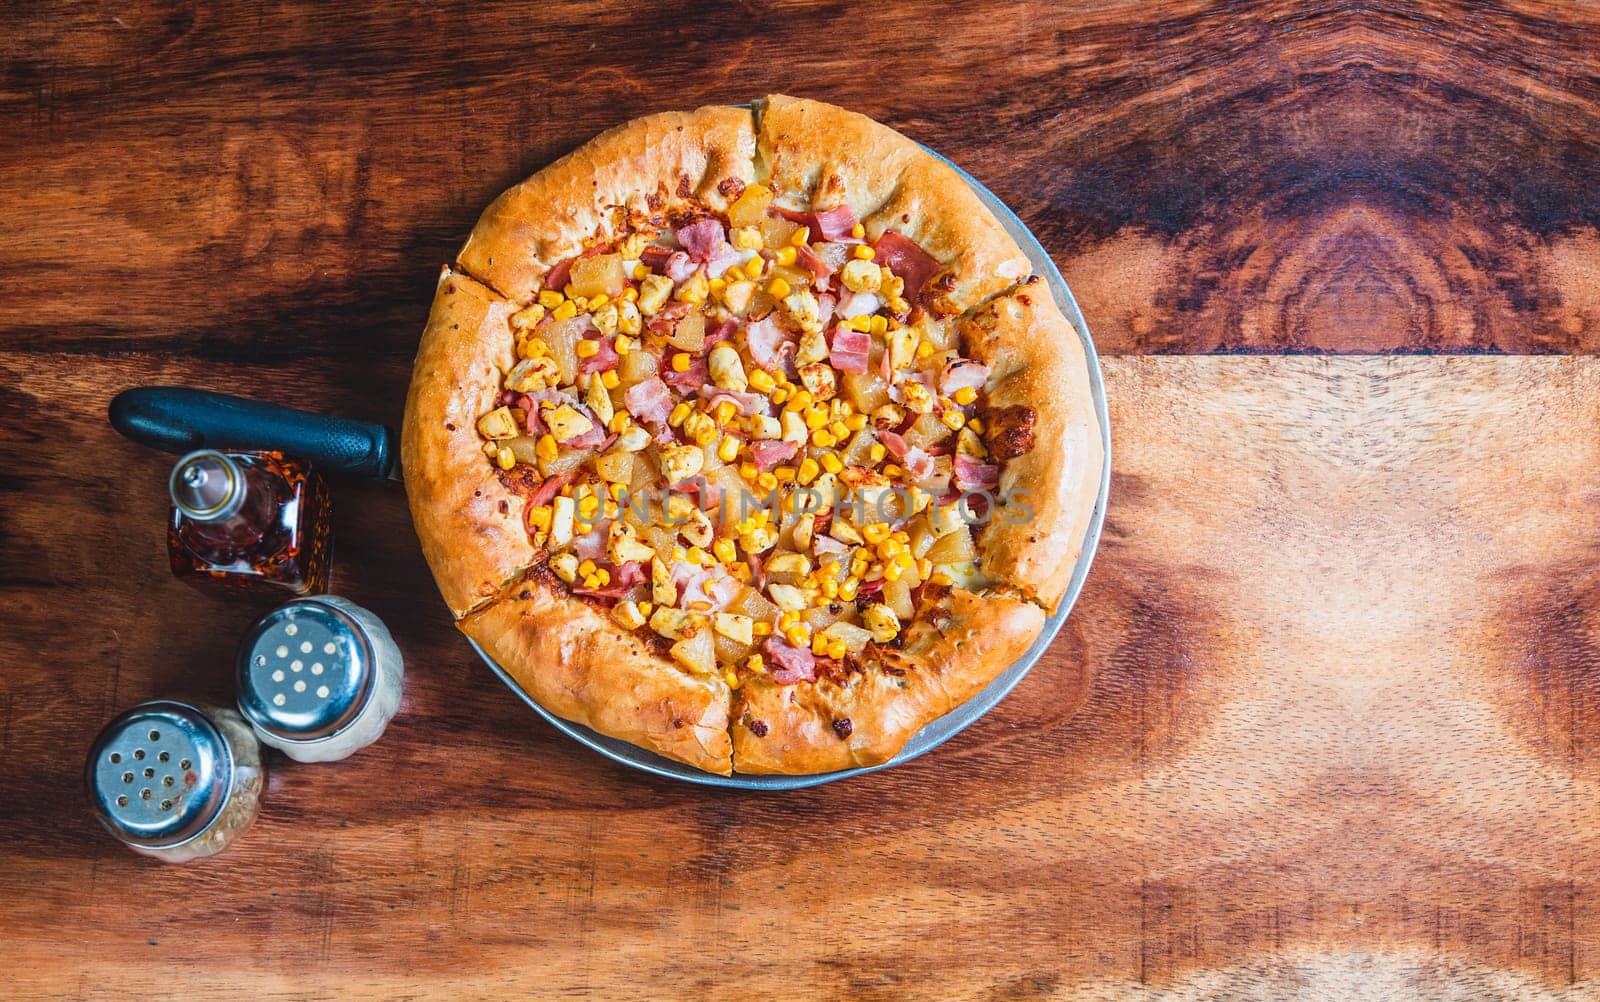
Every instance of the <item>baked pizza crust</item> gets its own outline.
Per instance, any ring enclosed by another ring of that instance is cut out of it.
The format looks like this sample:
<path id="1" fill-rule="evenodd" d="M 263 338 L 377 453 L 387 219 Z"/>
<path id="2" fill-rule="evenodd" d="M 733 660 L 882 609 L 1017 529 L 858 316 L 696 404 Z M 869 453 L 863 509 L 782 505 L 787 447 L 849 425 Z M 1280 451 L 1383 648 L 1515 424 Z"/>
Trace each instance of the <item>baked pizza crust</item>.
<path id="1" fill-rule="evenodd" d="M 1074 572 L 1098 496 L 1105 453 L 1089 384 L 1087 362 L 1080 338 L 1060 311 L 1044 280 L 1037 279 L 981 308 L 967 325 L 966 350 L 992 367 L 986 390 L 990 413 L 1012 407 L 1028 407 L 1034 412 L 1033 449 L 1003 462 L 997 494 L 1000 499 L 1012 498 L 1032 509 L 1031 518 L 1015 507 L 1002 506 L 982 533 L 980 570 L 992 581 L 1005 583 L 1054 612 Z"/>
<path id="2" fill-rule="evenodd" d="M 890 228 L 913 240 L 955 275 L 949 289 L 940 294 L 947 313 L 962 313 L 1024 280 L 1032 270 L 1026 255 L 953 168 L 896 131 L 865 116 L 820 102 L 774 94 L 756 105 L 760 125 L 758 149 L 762 158 L 763 179 L 787 206 L 826 209 L 846 203 L 863 223 L 867 240 L 873 241 Z"/>
<path id="3" fill-rule="evenodd" d="M 671 210 L 693 198 L 722 211 L 754 179 L 755 139 L 751 114 L 747 109 L 711 106 L 692 111 L 648 115 L 609 130 L 500 195 L 484 212 L 457 257 L 460 268 L 512 299 L 527 302 L 541 287 L 541 279 L 556 264 L 581 252 L 587 239 L 618 233 L 625 222 L 651 220 L 662 226 Z"/>
<path id="4" fill-rule="evenodd" d="M 511 589 L 504 598 L 467 617 L 459 626 L 544 707 L 564 718 L 708 772 L 726 775 L 732 771 L 728 716 L 731 695 L 721 676 L 694 677 L 647 646 L 637 633 L 622 630 L 597 608 L 558 591 L 536 574 Z"/>
<path id="5" fill-rule="evenodd" d="M 958 173 L 899 133 L 860 115 L 822 103 L 774 95 L 749 110 L 718 107 L 649 116 L 612 129 L 503 194 L 484 213 L 439 288 L 418 355 L 407 406 L 402 452 L 412 510 L 425 555 L 459 625 L 540 704 L 567 719 L 709 772 L 812 773 L 885 763 L 922 727 L 971 698 L 1027 650 L 1060 600 L 1080 552 L 1104 463 L 1081 344 L 1042 283 L 1028 284 L 1028 259 Z M 986 391 L 991 408 L 1026 406 L 1036 411 L 1034 448 L 1003 465 L 999 493 L 1023 489 L 1036 514 L 1023 525 L 999 519 L 981 535 L 981 569 L 992 585 L 983 594 L 953 588 L 903 630 L 902 643 L 842 685 L 827 681 L 782 687 L 757 676 L 733 692 L 721 676 L 692 676 L 640 636 L 547 578 L 524 527 L 524 505 L 483 453 L 474 422 L 495 405 L 503 373 L 515 363 L 508 314 L 534 297 L 549 269 L 593 243 L 644 221 L 658 228 L 694 198 L 719 210 L 757 180 L 774 188 L 780 205 L 805 210 L 848 204 L 872 240 L 892 228 L 917 243 L 947 268 L 935 283 L 940 311 L 972 317 L 966 353 L 991 365 Z"/>
<path id="6" fill-rule="evenodd" d="M 978 693 L 1024 653 L 1041 632 L 1045 615 L 1038 605 L 1002 594 L 978 594 L 953 588 L 906 631 L 903 648 L 886 651 L 880 664 L 870 665 L 842 686 L 829 681 L 782 686 L 763 680 L 750 680 L 736 692 L 732 725 L 734 765 L 738 772 L 762 774 L 807 774 L 880 764 L 891 759 L 918 731 Z"/>
<path id="7" fill-rule="evenodd" d="M 506 488 L 485 453 L 475 427 L 478 418 L 494 408 L 504 372 L 515 363 L 508 317 L 516 306 L 477 282 L 448 268 L 443 269 L 415 362 L 402 431 L 402 463 L 413 520 L 426 557 L 446 603 L 457 618 L 491 598 L 536 560 L 536 554 L 526 531 L 523 500 Z"/>

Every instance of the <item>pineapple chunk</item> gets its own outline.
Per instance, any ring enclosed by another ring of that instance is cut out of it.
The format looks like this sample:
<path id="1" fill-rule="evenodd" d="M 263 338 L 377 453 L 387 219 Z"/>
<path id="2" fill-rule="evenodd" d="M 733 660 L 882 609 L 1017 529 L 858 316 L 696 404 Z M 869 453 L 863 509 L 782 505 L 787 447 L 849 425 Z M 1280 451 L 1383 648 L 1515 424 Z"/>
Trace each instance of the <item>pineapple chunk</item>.
<path id="1" fill-rule="evenodd" d="M 477 429 L 484 438 L 495 440 L 509 439 L 518 436 L 522 431 L 517 420 L 512 414 L 509 407 L 502 406 L 482 416 L 477 423 Z"/>
<path id="2" fill-rule="evenodd" d="M 711 631 L 700 630 L 673 645 L 670 651 L 673 658 L 690 670 L 704 674 L 712 674 L 716 669 L 714 636 Z"/>
<path id="3" fill-rule="evenodd" d="M 565 442 L 589 432 L 595 427 L 593 421 L 570 404 L 563 404 L 543 415 L 552 434 L 558 442 Z"/>
<path id="4" fill-rule="evenodd" d="M 767 563 L 765 568 L 768 575 L 782 580 L 786 579 L 785 583 L 793 583 L 807 576 L 811 570 L 811 563 L 803 553 L 783 553 L 773 557 Z"/>
<path id="5" fill-rule="evenodd" d="M 735 613 L 718 612 L 714 620 L 714 628 L 717 633 L 731 640 L 748 645 L 753 643 L 753 620 L 748 616 Z"/>
<path id="6" fill-rule="evenodd" d="M 631 484 L 634 466 L 634 454 L 623 451 L 612 451 L 595 459 L 595 469 L 597 474 L 608 483 L 621 484 Z"/>
<path id="7" fill-rule="evenodd" d="M 612 618 L 625 629 L 634 630 L 646 624 L 646 620 L 636 601 L 626 600 L 618 603 L 612 608 Z"/>
<path id="8" fill-rule="evenodd" d="M 765 415 L 753 415 L 748 420 L 747 426 L 753 439 L 779 439 L 782 435 L 782 426 L 778 418 Z"/>
<path id="9" fill-rule="evenodd" d="M 642 451 L 651 442 L 651 437 L 648 431 L 638 425 L 633 425 L 621 433 L 614 447 L 616 451 L 630 454 Z"/>
<path id="10" fill-rule="evenodd" d="M 774 583 L 768 586 L 767 591 L 770 599 L 784 611 L 801 611 L 805 609 L 808 603 L 805 593 L 800 589 L 794 586 Z"/>
<path id="11" fill-rule="evenodd" d="M 694 635 L 698 631 L 696 627 L 696 618 L 692 613 L 667 606 L 658 606 L 650 616 L 649 623 L 652 630 L 664 637 L 675 640 L 681 640 Z"/>
<path id="12" fill-rule="evenodd" d="M 573 263 L 570 272 L 570 279 L 575 295 L 588 299 L 603 294 L 615 297 L 622 293 L 626 279 L 622 264 L 622 256 L 618 254 L 604 254 L 587 257 L 581 257 Z"/>
<path id="13" fill-rule="evenodd" d="M 670 567 L 657 556 L 651 560 L 652 599 L 659 607 L 673 607 L 678 600 L 677 587 L 673 579 Z"/>
<path id="14" fill-rule="evenodd" d="M 831 640 L 839 640 L 844 644 L 847 651 L 851 653 L 859 653 L 875 636 L 874 632 L 839 619 L 821 631 L 821 635 Z"/>
<path id="15" fill-rule="evenodd" d="M 761 184 L 752 184 L 745 187 L 739 198 L 728 207 L 727 213 L 730 224 L 736 228 L 751 226 L 759 226 L 766 218 L 767 210 L 773 200 L 773 193 L 771 189 Z"/>

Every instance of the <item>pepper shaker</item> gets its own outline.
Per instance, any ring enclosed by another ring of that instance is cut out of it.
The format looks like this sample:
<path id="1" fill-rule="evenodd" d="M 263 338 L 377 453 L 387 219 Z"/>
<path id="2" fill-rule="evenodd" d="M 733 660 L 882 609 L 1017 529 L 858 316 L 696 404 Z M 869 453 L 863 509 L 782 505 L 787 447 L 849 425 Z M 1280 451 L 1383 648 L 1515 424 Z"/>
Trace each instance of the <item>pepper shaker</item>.
<path id="1" fill-rule="evenodd" d="M 136 851 L 168 862 L 184 862 L 221 852 L 256 819 L 264 781 L 259 746 L 251 730 L 235 710 L 158 699 L 135 706 L 106 725 L 92 746 L 86 764 L 86 779 L 95 816 L 114 837 Z"/>
<path id="2" fill-rule="evenodd" d="M 261 742 L 302 763 L 339 760 L 378 740 L 399 708 L 404 662 L 391 634 L 375 615 L 345 599 L 325 595 L 291 601 L 259 619 L 241 642 L 237 663 L 239 708 Z"/>

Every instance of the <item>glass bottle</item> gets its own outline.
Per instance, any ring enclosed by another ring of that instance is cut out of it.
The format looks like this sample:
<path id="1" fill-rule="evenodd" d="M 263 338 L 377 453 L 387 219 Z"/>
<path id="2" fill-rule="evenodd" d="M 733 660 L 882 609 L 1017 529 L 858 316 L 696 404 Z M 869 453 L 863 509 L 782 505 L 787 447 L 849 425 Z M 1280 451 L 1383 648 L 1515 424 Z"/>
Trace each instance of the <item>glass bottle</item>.
<path id="1" fill-rule="evenodd" d="M 191 583 L 260 593 L 305 595 L 327 590 L 330 549 L 330 508 L 327 488 L 321 477 L 307 465 L 277 452 L 222 452 L 202 449 L 180 458 L 168 481 L 173 505 L 168 534 L 170 564 L 175 575 Z"/>

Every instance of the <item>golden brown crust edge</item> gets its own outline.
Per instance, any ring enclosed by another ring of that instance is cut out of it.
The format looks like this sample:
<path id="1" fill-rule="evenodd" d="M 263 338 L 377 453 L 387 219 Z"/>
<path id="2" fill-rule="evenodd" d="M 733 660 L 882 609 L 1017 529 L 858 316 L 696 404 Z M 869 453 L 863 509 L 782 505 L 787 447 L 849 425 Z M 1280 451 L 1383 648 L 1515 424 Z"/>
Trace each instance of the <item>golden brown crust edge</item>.
<path id="1" fill-rule="evenodd" d="M 532 578 L 512 588 L 506 596 L 463 620 L 459 627 L 501 665 L 542 706 L 561 717 L 705 771 L 728 776 L 731 771 L 731 748 L 728 729 L 729 689 L 721 677 L 693 677 L 650 649 L 637 636 L 616 626 L 600 611 L 578 599 L 554 592 L 549 585 Z"/>
<path id="2" fill-rule="evenodd" d="M 749 110 L 710 105 L 690 112 L 668 112 L 640 117 L 603 133 L 500 195 L 484 212 L 458 255 L 459 267 L 512 299 L 525 303 L 540 289 L 543 276 L 557 263 L 582 251 L 585 240 L 618 231 L 620 221 L 661 218 L 688 195 L 721 210 L 754 178 L 755 138 Z"/>
<path id="3" fill-rule="evenodd" d="M 948 312 L 961 313 L 1025 279 L 1032 269 L 1025 254 L 963 178 L 954 169 L 900 133 L 868 117 L 826 103 L 773 94 L 758 103 L 760 122 L 758 145 L 763 164 L 763 179 L 787 200 L 808 199 L 811 206 L 828 208 L 847 203 L 863 223 L 868 240 L 876 240 L 884 230 L 893 229 L 915 241 L 954 273 L 954 283 L 943 293 Z"/>
<path id="4" fill-rule="evenodd" d="M 748 682 L 737 692 L 732 724 L 734 765 L 738 772 L 757 774 L 809 774 L 882 764 L 893 758 L 920 729 L 976 695 L 1023 654 L 1043 629 L 1044 615 L 1039 606 L 1004 595 L 978 595 L 957 588 L 907 630 L 905 647 L 887 654 L 884 667 L 869 667 L 843 687 L 827 682 L 781 686 L 761 681 Z"/>
<path id="5" fill-rule="evenodd" d="M 1011 585 L 1053 612 L 1060 602 L 1080 556 L 1099 491 L 1105 452 L 1089 383 L 1087 360 L 1079 337 L 1058 308 L 1044 280 L 1036 280 L 982 308 L 968 326 L 967 351 L 992 367 L 986 392 L 991 411 L 1012 407 L 1030 407 L 1035 415 L 1033 449 L 1003 462 L 998 490 L 1000 499 L 1010 497 L 1032 509 L 1030 514 L 1015 504 L 1001 507 L 981 538 L 981 570 L 993 583 Z"/>
<path id="6" fill-rule="evenodd" d="M 428 322 L 421 339 L 406 404 L 402 435 L 402 463 L 410 507 L 422 549 L 447 604 L 456 618 L 489 598 L 533 561 L 534 553 L 523 522 L 524 502 L 504 487 L 484 454 L 474 423 L 494 406 L 504 369 L 511 366 L 513 349 L 507 319 L 514 306 L 480 284 L 447 268 L 441 274 Z"/>

